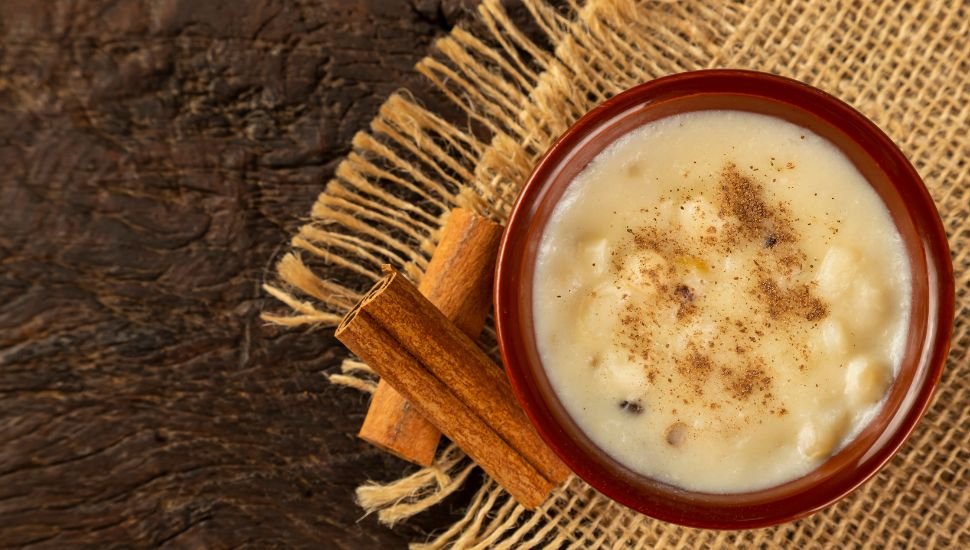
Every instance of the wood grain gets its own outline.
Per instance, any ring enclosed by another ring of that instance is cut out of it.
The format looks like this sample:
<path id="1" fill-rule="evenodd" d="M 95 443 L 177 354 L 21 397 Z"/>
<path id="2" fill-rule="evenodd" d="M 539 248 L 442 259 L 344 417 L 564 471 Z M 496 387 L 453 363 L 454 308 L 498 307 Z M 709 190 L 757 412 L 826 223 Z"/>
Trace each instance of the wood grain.
<path id="1" fill-rule="evenodd" d="M 449 112 L 412 69 L 435 37 L 448 30 L 463 10 L 459 2 L 378 2 L 241 0 L 220 2 L 78 0 L 74 2 L 0 1 L 0 523 L 0 545 L 49 547 L 258 546 L 345 548 L 397 548 L 451 522 L 469 492 L 390 531 L 353 503 L 353 490 L 365 480 L 396 480 L 409 467 L 354 437 L 367 402 L 363 394 L 329 385 L 325 377 L 347 356 L 329 331 L 311 335 L 268 327 L 257 318 L 266 303 L 260 287 L 275 256 L 302 221 L 357 130 L 364 129 L 387 94 L 408 87 L 431 109 Z"/>

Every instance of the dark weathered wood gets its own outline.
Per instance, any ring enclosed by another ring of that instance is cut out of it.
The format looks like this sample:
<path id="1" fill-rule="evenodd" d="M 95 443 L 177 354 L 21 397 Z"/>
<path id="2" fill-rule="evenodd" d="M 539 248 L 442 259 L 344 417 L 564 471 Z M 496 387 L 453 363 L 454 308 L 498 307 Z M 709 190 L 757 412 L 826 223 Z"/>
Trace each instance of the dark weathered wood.
<path id="1" fill-rule="evenodd" d="M 446 523 L 456 507 L 443 506 L 391 532 L 352 504 L 353 489 L 366 479 L 393 479 L 409 467 L 354 437 L 365 410 L 366 396 L 328 385 L 323 372 L 335 370 L 345 353 L 329 334 L 311 337 L 266 326 L 257 318 L 265 297 L 259 288 L 274 255 L 301 221 L 355 132 L 364 128 L 385 96 L 401 86 L 422 87 L 411 66 L 462 13 L 461 2 L 277 2 L 272 0 L 119 2 L 115 1 L 44 2 L 8 0 L 0 3 L 0 545 L 40 543 L 49 547 L 133 545 L 396 547 Z"/>

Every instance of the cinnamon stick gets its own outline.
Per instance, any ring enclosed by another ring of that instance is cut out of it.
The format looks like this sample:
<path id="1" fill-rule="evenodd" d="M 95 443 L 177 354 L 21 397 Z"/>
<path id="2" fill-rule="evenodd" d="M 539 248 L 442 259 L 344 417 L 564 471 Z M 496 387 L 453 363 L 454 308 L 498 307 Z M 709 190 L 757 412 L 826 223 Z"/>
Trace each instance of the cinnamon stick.
<path id="1" fill-rule="evenodd" d="M 468 336 L 476 338 L 483 328 L 491 303 L 491 289 L 495 261 L 503 227 L 466 209 L 459 208 L 452 211 L 444 227 L 438 244 L 418 288 L 440 311 Z M 359 437 L 404 459 L 428 467 L 433 461 L 440 437 L 439 430 L 410 405 L 392 386 L 383 379 L 379 382 L 359 433 Z"/>
<path id="2" fill-rule="evenodd" d="M 363 359 L 411 402 L 412 406 L 438 427 L 523 505 L 532 508 L 544 501 L 550 491 L 570 475 L 570 471 L 542 441 L 515 400 L 503 372 L 466 336 L 425 298 L 400 274 L 391 272 L 375 286 L 345 318 L 337 329 L 336 337 Z"/>

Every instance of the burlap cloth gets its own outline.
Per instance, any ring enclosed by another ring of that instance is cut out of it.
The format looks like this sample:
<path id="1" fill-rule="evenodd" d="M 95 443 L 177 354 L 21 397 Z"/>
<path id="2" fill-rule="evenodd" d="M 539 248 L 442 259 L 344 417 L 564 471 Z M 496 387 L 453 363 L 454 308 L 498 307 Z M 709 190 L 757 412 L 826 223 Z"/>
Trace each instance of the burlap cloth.
<path id="1" fill-rule="evenodd" d="M 460 27 L 436 44 L 437 51 L 416 67 L 467 113 L 467 124 L 457 128 L 400 94 L 389 98 L 367 132 L 354 137 L 354 148 L 314 206 L 311 219 L 292 240 L 292 249 L 278 264 L 278 278 L 265 289 L 287 306 L 265 315 L 271 322 L 321 327 L 334 324 L 362 291 L 341 281 L 377 279 L 381 263 L 393 263 L 418 280 L 434 247 L 444 212 L 463 204 L 502 221 L 537 158 L 572 122 L 597 103 L 633 85 L 666 74 L 711 67 L 744 67 L 793 77 L 833 93 L 871 118 L 898 143 L 924 178 L 941 213 L 950 240 L 957 281 L 957 313 L 952 351 L 933 405 L 905 447 L 879 475 L 841 502 L 804 520 L 762 530 L 721 532 L 687 529 L 646 518 L 614 503 L 575 477 L 534 514 L 518 506 L 491 480 L 477 492 L 464 518 L 424 545 L 466 547 L 724 547 L 728 546 L 857 547 L 909 546 L 970 548 L 970 329 L 970 201 L 968 121 L 970 110 L 970 6 L 964 0 L 899 2 L 759 1 L 742 4 L 704 0 L 689 2 L 647 2 L 592 0 L 563 11 L 533 0 L 524 3 L 544 37 L 531 39 L 512 23 L 497 0 L 479 7 L 476 36 Z M 398 522 L 440 501 L 463 482 L 475 466 L 450 445 L 433 466 L 392 484 L 363 486 L 357 494 L 362 505 L 386 523 Z M 360 362 L 347 361 L 332 381 L 372 392 L 374 374 Z"/>

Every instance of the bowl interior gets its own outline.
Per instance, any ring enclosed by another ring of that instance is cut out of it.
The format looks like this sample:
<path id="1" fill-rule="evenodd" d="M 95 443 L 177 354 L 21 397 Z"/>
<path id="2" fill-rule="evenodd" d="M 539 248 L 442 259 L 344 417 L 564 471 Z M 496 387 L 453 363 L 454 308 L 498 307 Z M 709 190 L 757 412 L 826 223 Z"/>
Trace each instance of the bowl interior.
<path id="1" fill-rule="evenodd" d="M 522 191 L 509 222 L 501 253 L 496 284 L 497 325 L 503 358 L 517 396 L 545 440 L 577 474 L 606 495 L 647 515 L 682 524 L 712 528 L 743 528 L 763 526 L 804 516 L 842 497 L 875 473 L 899 448 L 926 407 L 945 360 L 953 311 L 953 282 L 945 236 L 933 203 L 916 172 L 892 142 L 866 118 L 827 94 L 788 79 L 744 71 L 700 71 L 658 79 L 618 95 L 581 119 L 547 153 Z M 769 489 L 741 494 L 713 494 L 686 491 L 634 473 L 603 452 L 579 429 L 551 389 L 536 348 L 531 307 L 534 264 L 542 231 L 556 204 L 570 182 L 597 155 L 619 137 L 648 122 L 678 113 L 712 109 L 742 110 L 778 117 L 809 129 L 833 142 L 853 161 L 885 203 L 903 239 L 912 269 L 911 327 L 902 366 L 881 412 L 852 442 L 806 476 Z"/>

